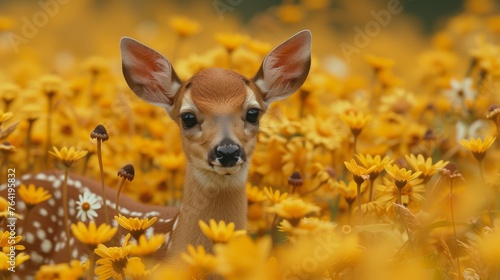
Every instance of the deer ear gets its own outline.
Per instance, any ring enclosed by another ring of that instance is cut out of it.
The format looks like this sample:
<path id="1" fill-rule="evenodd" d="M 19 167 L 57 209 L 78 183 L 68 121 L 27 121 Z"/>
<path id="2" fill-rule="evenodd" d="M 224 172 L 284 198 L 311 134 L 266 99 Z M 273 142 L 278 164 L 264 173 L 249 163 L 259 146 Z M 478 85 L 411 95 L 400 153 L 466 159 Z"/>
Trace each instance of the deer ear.
<path id="1" fill-rule="evenodd" d="M 156 51 L 131 38 L 123 37 L 120 42 L 121 55 L 122 59 L 122 70 L 126 81 L 131 90 L 139 97 L 145 101 L 152 104 L 163 107 L 169 110 L 173 103 L 174 96 L 183 83 L 177 76 L 172 67 L 171 63 L 162 55 Z"/>
<path id="2" fill-rule="evenodd" d="M 311 61 L 311 32 L 308 30 L 303 30 L 290 38 L 271 51 L 264 59 L 259 71 L 254 78 L 254 82 L 263 94 L 264 101 L 268 104 L 273 101 L 282 99 L 292 94 L 299 89 L 306 79 L 309 72 Z"/>

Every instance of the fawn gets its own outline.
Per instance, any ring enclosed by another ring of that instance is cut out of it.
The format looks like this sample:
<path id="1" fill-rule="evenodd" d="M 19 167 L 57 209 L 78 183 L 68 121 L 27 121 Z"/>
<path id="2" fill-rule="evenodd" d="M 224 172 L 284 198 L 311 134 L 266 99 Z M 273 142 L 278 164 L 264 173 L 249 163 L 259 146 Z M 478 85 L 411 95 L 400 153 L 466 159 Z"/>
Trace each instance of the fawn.
<path id="1" fill-rule="evenodd" d="M 182 203 L 179 216 L 176 209 L 157 206 L 146 206 L 126 198 L 121 201 L 121 214 L 142 217 L 159 216 L 154 232 L 172 232 L 167 245 L 161 250 L 162 258 L 171 258 L 176 256 L 190 244 L 204 246 L 208 251 L 212 250 L 212 242 L 204 236 L 198 225 L 199 220 L 207 221 L 211 219 L 235 222 L 235 229 L 245 229 L 247 212 L 246 183 L 250 159 L 256 145 L 260 119 L 272 102 L 289 96 L 299 89 L 308 75 L 311 61 L 311 32 L 304 29 L 273 49 L 264 59 L 255 77 L 249 79 L 232 70 L 213 68 L 202 70 L 184 82 L 178 78 L 169 60 L 156 51 L 130 38 L 124 38 L 120 41 L 123 74 L 128 85 L 135 94 L 145 101 L 164 108 L 181 130 L 183 148 L 187 161 Z M 34 208 L 30 220 L 23 233 L 27 250 L 32 256 L 32 265 L 36 266 L 45 263 L 68 261 L 69 257 L 63 254 L 65 237 L 60 216 L 60 195 L 54 195 L 51 199 Z M 47 189 L 53 194 L 60 193 L 59 187 L 62 179 L 60 173 L 41 173 L 25 176 L 21 180 L 24 184 L 34 183 Z M 85 188 L 100 196 L 100 184 L 72 174 L 70 184 L 70 207 Z M 74 248 L 71 258 L 81 258 L 87 250 L 71 237 L 71 243 Z M 114 209 L 114 201 L 109 201 L 108 208 L 111 217 L 117 214 Z M 76 215 L 70 211 L 70 222 L 77 223 Z M 105 222 L 100 214 L 96 219 L 97 224 Z M 115 196 L 108 194 L 108 198 Z"/>

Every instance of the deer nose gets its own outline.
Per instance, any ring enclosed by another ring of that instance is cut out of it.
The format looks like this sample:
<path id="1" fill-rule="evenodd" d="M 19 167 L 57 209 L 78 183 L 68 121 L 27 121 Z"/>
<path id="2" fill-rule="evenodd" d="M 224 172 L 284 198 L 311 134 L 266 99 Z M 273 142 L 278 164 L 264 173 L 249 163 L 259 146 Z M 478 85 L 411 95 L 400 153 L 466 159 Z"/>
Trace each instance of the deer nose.
<path id="1" fill-rule="evenodd" d="M 235 165 L 240 159 L 244 161 L 244 153 L 242 149 L 233 141 L 229 139 L 221 141 L 217 146 L 215 146 L 209 156 L 209 162 L 215 161 L 220 163 L 224 167 L 231 167 Z"/>
<path id="2" fill-rule="evenodd" d="M 238 153 L 239 155 L 239 147 L 234 145 L 230 145 L 228 146 L 221 146 L 217 147 L 216 152 L 216 157 L 218 161 L 223 165 L 221 166 L 234 166 L 238 160 L 239 158 Z"/>

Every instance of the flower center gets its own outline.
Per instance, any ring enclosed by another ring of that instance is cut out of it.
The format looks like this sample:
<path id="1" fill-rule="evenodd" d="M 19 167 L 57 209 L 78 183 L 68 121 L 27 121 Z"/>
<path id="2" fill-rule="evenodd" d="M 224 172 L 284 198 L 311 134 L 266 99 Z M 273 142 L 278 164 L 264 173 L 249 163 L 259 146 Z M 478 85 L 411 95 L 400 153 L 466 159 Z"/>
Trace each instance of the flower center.
<path id="1" fill-rule="evenodd" d="M 400 189 L 404 188 L 407 184 L 407 180 L 395 180 L 395 184 L 398 189 Z"/>
<path id="2" fill-rule="evenodd" d="M 116 260 L 112 261 L 112 265 L 113 269 L 116 273 L 122 273 L 125 268 L 127 264 L 128 260 L 127 258 L 123 258 Z"/>
<path id="3" fill-rule="evenodd" d="M 91 206 L 88 202 L 83 202 L 81 205 L 81 207 L 83 211 L 87 211 L 90 210 Z"/>

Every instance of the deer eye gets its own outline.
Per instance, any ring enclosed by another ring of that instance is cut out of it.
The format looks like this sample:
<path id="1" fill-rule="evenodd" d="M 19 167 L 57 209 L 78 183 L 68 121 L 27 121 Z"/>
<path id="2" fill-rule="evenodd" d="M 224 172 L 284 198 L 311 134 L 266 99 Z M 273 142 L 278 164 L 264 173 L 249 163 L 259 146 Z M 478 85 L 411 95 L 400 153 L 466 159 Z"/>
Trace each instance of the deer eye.
<path id="1" fill-rule="evenodd" d="M 196 116 L 195 118 L 194 114 L 188 112 L 181 115 L 181 117 L 182 123 L 184 128 L 190 128 L 196 125 L 197 123 Z"/>
<path id="2" fill-rule="evenodd" d="M 260 112 L 258 109 L 252 108 L 247 111 L 246 118 L 247 121 L 253 124 L 257 124 L 259 120 L 259 116 Z"/>

